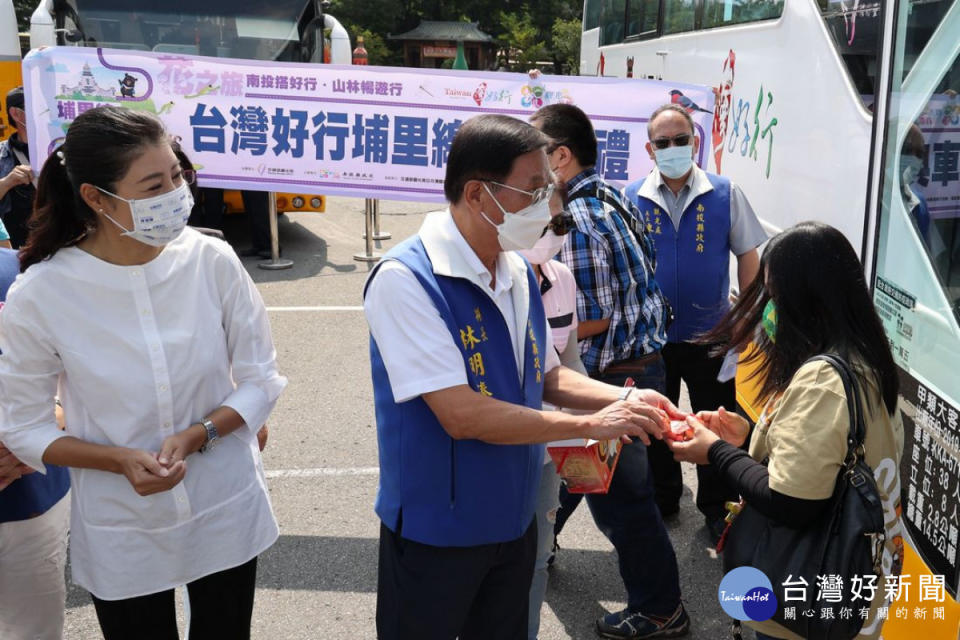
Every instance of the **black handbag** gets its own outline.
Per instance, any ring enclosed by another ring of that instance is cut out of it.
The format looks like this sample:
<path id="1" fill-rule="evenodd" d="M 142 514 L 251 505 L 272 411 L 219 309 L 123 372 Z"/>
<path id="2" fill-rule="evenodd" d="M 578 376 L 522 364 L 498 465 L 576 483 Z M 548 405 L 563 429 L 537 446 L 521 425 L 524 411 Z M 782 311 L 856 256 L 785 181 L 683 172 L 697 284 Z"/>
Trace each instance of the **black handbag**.
<path id="1" fill-rule="evenodd" d="M 856 382 L 848 364 L 836 355 L 820 355 L 810 359 L 827 361 L 839 372 L 846 394 L 850 420 L 847 452 L 843 467 L 838 474 L 830 506 L 813 522 L 803 529 L 792 528 L 768 518 L 747 503 L 733 521 L 728 531 L 722 559 L 724 574 L 738 567 L 750 566 L 760 570 L 770 579 L 778 606 L 772 620 L 804 638 L 820 640 L 848 640 L 857 636 L 865 621 L 859 609 L 871 606 L 871 602 L 862 598 L 855 599 L 850 587 L 853 576 L 876 576 L 876 590 L 883 592 L 881 563 L 885 533 L 883 507 L 872 469 L 864 461 L 865 422 Z M 834 592 L 830 601 L 818 598 L 818 576 L 839 576 L 842 582 L 838 601 Z M 795 598 L 803 591 L 796 586 L 801 578 L 807 582 L 804 601 Z M 785 619 L 784 607 L 795 607 L 794 619 Z M 822 609 L 832 608 L 832 616 L 822 615 Z M 787 592 L 794 598 L 786 603 Z M 853 615 L 841 615 L 842 610 Z"/>

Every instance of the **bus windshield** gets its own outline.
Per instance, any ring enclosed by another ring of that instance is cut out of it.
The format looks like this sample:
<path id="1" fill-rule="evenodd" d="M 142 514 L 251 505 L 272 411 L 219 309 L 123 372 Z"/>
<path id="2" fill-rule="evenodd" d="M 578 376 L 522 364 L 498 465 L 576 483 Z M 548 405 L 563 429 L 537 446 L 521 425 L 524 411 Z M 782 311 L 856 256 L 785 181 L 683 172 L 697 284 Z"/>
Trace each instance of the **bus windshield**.
<path id="1" fill-rule="evenodd" d="M 301 47 L 300 29 L 307 19 L 307 13 L 313 4 L 305 0 L 229 0 L 206 0 L 202 2 L 178 0 L 133 3 L 117 0 L 75 0 L 76 12 L 74 16 L 79 42 L 87 46 L 143 50 L 168 53 L 283 61 L 302 61 L 304 54 Z"/>

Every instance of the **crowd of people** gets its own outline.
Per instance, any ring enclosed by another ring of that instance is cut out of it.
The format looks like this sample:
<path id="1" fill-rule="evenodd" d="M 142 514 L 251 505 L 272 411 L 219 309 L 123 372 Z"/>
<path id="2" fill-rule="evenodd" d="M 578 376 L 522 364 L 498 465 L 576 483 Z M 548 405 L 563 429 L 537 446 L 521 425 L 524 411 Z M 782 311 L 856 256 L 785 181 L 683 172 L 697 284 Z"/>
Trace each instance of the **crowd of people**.
<path id="1" fill-rule="evenodd" d="M 847 451 L 846 398 L 837 373 L 810 357 L 832 352 L 853 363 L 871 416 L 865 459 L 873 466 L 899 458 L 902 445 L 895 369 L 856 254 L 841 233 L 825 225 L 806 222 L 769 240 L 739 186 L 694 165 L 699 142 L 689 112 L 668 104 L 649 115 L 647 149 L 655 169 L 622 191 L 602 179 L 596 170 L 597 142 L 589 117 L 574 105 L 553 104 L 534 113 L 529 123 L 503 115 L 478 115 L 461 125 L 450 148 L 444 185 L 448 208 L 427 215 L 419 232 L 387 252 L 363 286 L 381 466 L 375 511 L 380 521 L 376 631 L 380 639 L 537 639 L 544 595 L 564 524 L 585 494 L 567 492 L 544 444 L 578 438 L 623 441 L 609 490 L 585 495 L 591 515 L 616 552 L 627 605 L 596 620 L 596 633 L 606 638 L 655 638 L 687 635 L 692 622 L 683 604 L 677 558 L 664 521 L 680 509 L 680 461 L 696 462 L 699 485 L 696 503 L 715 542 L 725 533 L 728 504 L 743 498 L 769 517 L 799 528 L 826 507 Z M 187 585 L 192 638 L 249 638 L 258 558 L 278 537 L 260 457 L 264 424 L 284 388 L 262 300 L 237 255 L 226 243 L 187 226 L 197 193 L 190 161 L 155 116 L 119 107 L 100 107 L 79 115 L 36 179 L 30 169 L 22 95 L 7 100 L 15 135 L 0 146 L 0 214 L 14 250 L 0 249 L 0 514 L 0 638 L 59 638 L 63 630 L 65 539 L 69 528 L 73 580 L 91 594 L 104 638 L 177 638 L 174 588 Z M 752 344 L 766 407 L 755 428 L 737 413 L 731 369 Z M 757 624 L 758 637 L 796 638 L 774 622 Z M 740 296 L 730 305 L 730 255 L 734 255 Z M 681 380 L 689 388 L 692 414 L 678 409 Z M 686 442 L 668 438 L 678 420 L 690 429 Z M 880 623 L 871 619 L 864 637 L 879 637 Z"/>

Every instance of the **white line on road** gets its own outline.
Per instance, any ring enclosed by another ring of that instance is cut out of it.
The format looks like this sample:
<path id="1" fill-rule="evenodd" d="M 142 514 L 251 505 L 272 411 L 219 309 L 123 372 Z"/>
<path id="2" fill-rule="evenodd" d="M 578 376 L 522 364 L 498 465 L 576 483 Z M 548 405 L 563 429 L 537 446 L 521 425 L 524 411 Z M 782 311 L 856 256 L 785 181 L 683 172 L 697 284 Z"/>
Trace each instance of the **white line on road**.
<path id="1" fill-rule="evenodd" d="M 264 472 L 268 479 L 279 478 L 301 478 L 334 476 L 375 476 L 379 474 L 379 467 L 360 467 L 358 468 L 319 468 L 297 469 L 268 470 Z"/>
<path id="2" fill-rule="evenodd" d="M 334 312 L 355 311 L 363 311 L 363 306 L 277 306 L 275 307 L 266 307 L 268 312 L 293 311 L 330 311 Z"/>

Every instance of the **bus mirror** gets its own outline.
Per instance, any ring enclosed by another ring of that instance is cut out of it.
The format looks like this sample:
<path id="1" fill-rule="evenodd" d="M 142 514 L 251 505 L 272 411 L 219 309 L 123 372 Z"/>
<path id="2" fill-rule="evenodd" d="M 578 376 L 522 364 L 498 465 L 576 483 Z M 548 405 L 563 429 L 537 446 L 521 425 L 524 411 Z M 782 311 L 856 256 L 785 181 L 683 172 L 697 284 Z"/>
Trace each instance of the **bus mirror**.
<path id="1" fill-rule="evenodd" d="M 75 29 L 55 29 L 56 33 L 63 35 L 64 40 L 72 43 L 81 42 L 83 39 L 83 34 L 79 30 Z"/>

